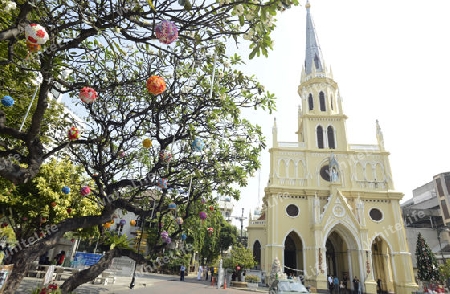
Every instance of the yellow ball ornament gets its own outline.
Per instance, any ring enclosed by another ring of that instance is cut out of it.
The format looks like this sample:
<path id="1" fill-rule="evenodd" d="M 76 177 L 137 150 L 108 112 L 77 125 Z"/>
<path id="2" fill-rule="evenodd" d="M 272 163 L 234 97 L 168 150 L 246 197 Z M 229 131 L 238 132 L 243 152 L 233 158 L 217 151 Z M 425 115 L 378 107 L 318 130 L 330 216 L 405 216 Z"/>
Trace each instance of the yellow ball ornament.
<path id="1" fill-rule="evenodd" d="M 143 140 L 143 147 L 147 148 L 151 148 L 152 147 L 152 143 L 151 139 L 147 138 Z"/>

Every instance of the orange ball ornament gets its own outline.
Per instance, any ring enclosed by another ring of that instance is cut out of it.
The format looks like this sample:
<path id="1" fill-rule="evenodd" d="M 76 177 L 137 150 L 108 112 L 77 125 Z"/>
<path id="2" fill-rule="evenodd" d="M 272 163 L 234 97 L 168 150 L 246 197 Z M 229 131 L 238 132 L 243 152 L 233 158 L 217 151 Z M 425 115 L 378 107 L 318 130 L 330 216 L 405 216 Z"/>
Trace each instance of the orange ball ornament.
<path id="1" fill-rule="evenodd" d="M 136 220 L 130 220 L 130 224 L 131 226 L 135 226 L 136 224 Z"/>
<path id="2" fill-rule="evenodd" d="M 53 201 L 52 203 L 51 201 L 51 206 L 53 207 L 57 206 L 57 203 Z"/>
<path id="3" fill-rule="evenodd" d="M 26 43 L 27 49 L 28 47 L 29 52 L 34 53 L 35 53 L 41 50 L 41 45 L 36 43 L 32 43 L 28 41 Z"/>
<path id="4" fill-rule="evenodd" d="M 110 228 L 111 224 L 112 223 L 106 223 L 102 226 L 104 226 L 104 228 Z"/>
<path id="5" fill-rule="evenodd" d="M 164 80 L 164 79 L 159 76 L 152 76 L 147 79 L 146 85 L 148 92 L 154 95 L 158 95 L 162 93 L 166 90 L 166 84 Z"/>

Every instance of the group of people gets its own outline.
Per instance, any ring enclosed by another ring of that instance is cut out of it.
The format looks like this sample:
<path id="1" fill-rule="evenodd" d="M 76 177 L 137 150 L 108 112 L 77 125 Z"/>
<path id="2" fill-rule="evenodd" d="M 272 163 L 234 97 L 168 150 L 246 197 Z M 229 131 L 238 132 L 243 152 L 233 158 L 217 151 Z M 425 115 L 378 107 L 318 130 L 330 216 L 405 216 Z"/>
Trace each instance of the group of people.
<path id="1" fill-rule="evenodd" d="M 346 294 L 347 292 L 347 284 L 348 278 L 346 274 L 343 278 L 340 282 L 338 277 L 336 276 L 329 275 L 328 278 L 328 285 L 330 293 L 331 294 Z M 355 276 L 352 282 L 353 282 L 353 293 L 356 294 L 361 294 L 360 282 L 358 278 Z"/>
<path id="2" fill-rule="evenodd" d="M 209 270 L 211 270 L 211 277 L 212 279 L 213 271 L 214 267 L 208 268 L 208 266 L 202 266 L 200 265 L 197 272 L 197 280 L 202 280 L 204 274 L 205 278 L 206 282 L 207 281 L 209 277 Z M 186 268 L 184 265 L 181 265 L 180 270 L 180 281 L 184 281 L 185 274 Z"/>

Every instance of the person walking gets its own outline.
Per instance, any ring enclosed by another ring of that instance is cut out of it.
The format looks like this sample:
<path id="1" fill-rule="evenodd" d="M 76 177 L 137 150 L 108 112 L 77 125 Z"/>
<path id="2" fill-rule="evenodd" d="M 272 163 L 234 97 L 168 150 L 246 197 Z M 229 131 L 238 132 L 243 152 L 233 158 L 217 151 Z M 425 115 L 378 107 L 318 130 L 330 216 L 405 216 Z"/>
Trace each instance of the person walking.
<path id="1" fill-rule="evenodd" d="M 202 279 L 203 271 L 203 267 L 201 264 L 198 269 L 197 278 L 197 280 L 201 280 Z"/>
<path id="2" fill-rule="evenodd" d="M 338 294 L 339 294 L 340 289 L 339 288 L 339 280 L 337 276 L 335 276 L 333 280 L 333 284 L 335 293 Z"/>
<path id="3" fill-rule="evenodd" d="M 328 283 L 330 294 L 333 294 L 333 278 L 330 274 L 328 277 Z"/>
<path id="4" fill-rule="evenodd" d="M 334 293 L 339 294 L 339 278 L 336 276 L 334 276 L 333 281 L 333 285 Z"/>
<path id="5" fill-rule="evenodd" d="M 208 277 L 209 269 L 207 265 L 205 265 L 205 269 L 203 270 L 205 270 L 205 274 L 206 276 L 205 280 L 208 281 Z"/>
<path id="6" fill-rule="evenodd" d="M 353 282 L 354 294 L 360 294 L 360 283 L 359 279 L 355 276 L 353 280 Z"/>
<path id="7" fill-rule="evenodd" d="M 184 281 L 185 271 L 185 266 L 182 264 L 180 268 L 180 281 Z"/>

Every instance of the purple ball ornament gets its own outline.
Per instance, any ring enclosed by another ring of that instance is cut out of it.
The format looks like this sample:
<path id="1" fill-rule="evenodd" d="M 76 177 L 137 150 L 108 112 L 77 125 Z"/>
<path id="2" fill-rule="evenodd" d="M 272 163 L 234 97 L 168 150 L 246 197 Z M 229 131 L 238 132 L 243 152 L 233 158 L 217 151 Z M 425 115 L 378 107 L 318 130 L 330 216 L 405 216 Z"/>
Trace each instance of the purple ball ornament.
<path id="1" fill-rule="evenodd" d="M 7 107 L 11 107 L 14 103 L 14 99 L 10 96 L 7 95 L 5 96 L 1 99 L 2 106 L 3 105 Z"/>
<path id="2" fill-rule="evenodd" d="M 166 244 L 170 244 L 171 243 L 171 239 L 172 238 L 169 237 L 165 238 L 165 242 Z"/>
<path id="3" fill-rule="evenodd" d="M 119 225 L 123 225 L 122 226 L 126 224 L 126 220 L 122 219 L 121 219 L 119 223 L 121 224 Z"/>
<path id="4" fill-rule="evenodd" d="M 201 219 L 203 222 L 207 217 L 208 216 L 206 212 L 202 211 L 199 213 L 200 220 Z"/>
<path id="5" fill-rule="evenodd" d="M 162 231 L 160 234 L 162 239 L 164 239 L 164 240 L 168 238 L 169 235 L 167 231 Z"/>
<path id="6" fill-rule="evenodd" d="M 174 23 L 170 21 L 166 20 L 163 20 L 155 26 L 155 34 L 159 41 L 164 44 L 169 44 L 175 41 L 178 37 L 178 29 Z"/>

